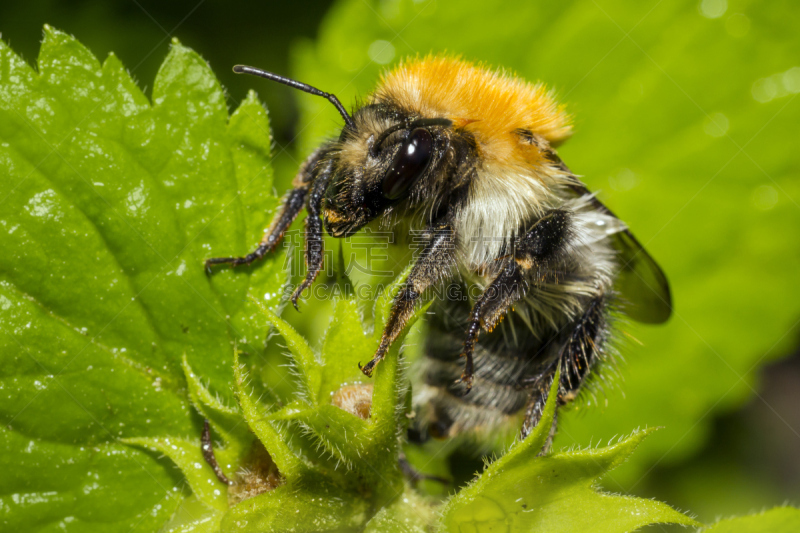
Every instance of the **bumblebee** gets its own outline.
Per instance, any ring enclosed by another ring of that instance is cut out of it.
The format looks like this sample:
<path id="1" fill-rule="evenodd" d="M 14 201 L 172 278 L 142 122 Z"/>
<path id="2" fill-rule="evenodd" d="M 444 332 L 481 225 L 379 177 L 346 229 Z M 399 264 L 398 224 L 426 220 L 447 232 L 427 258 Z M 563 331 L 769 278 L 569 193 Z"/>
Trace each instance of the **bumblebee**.
<path id="1" fill-rule="evenodd" d="M 258 247 L 247 256 L 208 259 L 205 266 L 249 264 L 274 250 L 295 218 L 305 207 L 305 258 L 307 273 L 290 298 L 295 308 L 301 293 L 313 283 L 323 264 L 323 227 L 332 237 L 348 237 L 373 220 L 404 221 L 425 236 L 405 284 L 396 297 L 375 356 L 361 368 L 369 377 L 399 335 L 427 289 L 451 281 L 479 291 L 473 299 L 439 299 L 433 305 L 414 394 L 415 426 L 410 432 L 415 439 L 444 438 L 477 431 L 490 433 L 507 423 L 520 423 L 522 439 L 538 424 L 556 371 L 560 366 L 559 406 L 574 399 L 592 371 L 608 355 L 612 318 L 619 310 L 640 323 L 662 323 L 671 315 L 671 293 L 663 272 L 619 218 L 600 202 L 558 156 L 555 148 L 571 135 L 570 117 L 543 86 L 455 58 L 431 56 L 405 62 L 383 76 L 375 92 L 351 115 L 333 94 L 253 67 L 237 66 L 233 71 L 257 75 L 330 100 L 345 121 L 339 137 L 318 147 L 301 167 L 274 220 Z"/>

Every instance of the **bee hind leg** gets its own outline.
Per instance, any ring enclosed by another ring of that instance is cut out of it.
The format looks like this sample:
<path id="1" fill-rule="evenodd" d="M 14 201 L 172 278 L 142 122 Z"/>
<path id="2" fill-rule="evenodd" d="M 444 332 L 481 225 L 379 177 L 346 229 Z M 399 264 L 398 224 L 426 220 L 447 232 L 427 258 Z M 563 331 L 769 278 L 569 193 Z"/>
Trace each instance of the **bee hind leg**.
<path id="1" fill-rule="evenodd" d="M 600 357 L 607 332 L 608 298 L 602 294 L 590 300 L 584 308 L 583 315 L 569 326 L 567 335 L 560 348 L 556 359 L 543 374 L 538 376 L 533 385 L 531 394 L 525 408 L 525 417 L 520 433 L 520 438 L 526 438 L 540 422 L 555 372 L 556 368 L 560 366 L 560 379 L 557 402 L 559 406 L 567 404 L 576 397 L 589 372 Z M 542 454 L 547 452 L 555 435 L 556 423 L 556 416 Z"/>

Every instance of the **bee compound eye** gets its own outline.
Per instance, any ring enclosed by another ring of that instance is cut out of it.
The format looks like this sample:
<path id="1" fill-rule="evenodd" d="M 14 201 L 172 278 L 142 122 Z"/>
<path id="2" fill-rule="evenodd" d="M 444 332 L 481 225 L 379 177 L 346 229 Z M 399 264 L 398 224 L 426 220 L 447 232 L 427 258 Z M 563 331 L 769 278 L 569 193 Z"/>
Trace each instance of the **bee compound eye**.
<path id="1" fill-rule="evenodd" d="M 433 139 L 429 131 L 423 128 L 419 128 L 414 130 L 402 145 L 383 180 L 382 187 L 383 196 L 387 199 L 394 200 L 400 199 L 420 176 L 424 173 L 430 161 L 433 150 Z"/>

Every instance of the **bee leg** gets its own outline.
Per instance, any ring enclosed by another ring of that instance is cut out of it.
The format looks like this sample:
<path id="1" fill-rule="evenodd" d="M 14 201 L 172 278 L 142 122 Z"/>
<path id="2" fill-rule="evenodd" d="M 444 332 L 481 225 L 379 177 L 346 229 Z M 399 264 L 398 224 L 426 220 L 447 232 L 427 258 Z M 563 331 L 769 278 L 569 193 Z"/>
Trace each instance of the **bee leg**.
<path id="1" fill-rule="evenodd" d="M 205 263 L 206 272 L 211 273 L 211 265 L 224 264 L 229 264 L 233 267 L 244 264 L 249 264 L 263 257 L 268 252 L 273 252 L 282 239 L 285 232 L 302 209 L 309 188 L 305 187 L 292 189 L 284 198 L 282 207 L 257 247 L 254 251 L 243 257 L 222 257 L 207 259 Z"/>
<path id="2" fill-rule="evenodd" d="M 525 417 L 519 437 L 524 438 L 533 431 L 541 419 L 557 365 L 560 365 L 560 379 L 558 397 L 558 405 L 564 405 L 576 397 L 589 371 L 599 358 L 606 335 L 608 302 L 604 295 L 599 295 L 590 300 L 584 309 L 583 315 L 570 325 L 568 334 L 558 353 L 557 359 L 535 383 L 532 392 L 525 409 Z M 548 447 L 556 431 L 553 427 L 548 440 Z"/>
<path id="3" fill-rule="evenodd" d="M 213 445 L 210 433 L 209 422 L 208 420 L 204 420 L 204 424 L 201 436 L 201 451 L 203 456 L 207 463 L 211 466 L 214 473 L 221 482 L 226 485 L 231 485 L 232 481 L 227 477 L 218 463 L 214 454 Z"/>
<path id="4" fill-rule="evenodd" d="M 524 295 L 524 268 L 520 266 L 516 260 L 512 259 L 508 262 L 500 273 L 485 290 L 475 304 L 471 313 L 462 355 L 465 359 L 464 371 L 459 381 L 465 385 L 464 394 L 468 393 L 472 386 L 474 373 L 473 352 L 481 328 L 491 331 L 501 320 L 513 303 Z"/>
<path id="5" fill-rule="evenodd" d="M 474 347 L 481 329 L 492 330 L 502 319 L 514 303 L 525 296 L 527 288 L 527 278 L 534 272 L 534 280 L 547 276 L 569 237 L 570 218 L 568 212 L 557 208 L 548 212 L 541 218 L 520 238 L 515 241 L 513 258 L 507 261 L 503 269 L 485 290 L 474 306 L 471 314 L 464 347 L 465 368 L 460 381 L 466 385 L 465 394 L 471 390 L 474 372 L 473 357 Z"/>
<path id="6" fill-rule="evenodd" d="M 452 484 L 452 481 L 446 478 L 429 474 L 425 474 L 416 470 L 408 461 L 404 453 L 401 452 L 398 461 L 401 471 L 414 487 L 421 481 L 429 480 L 431 481 L 435 481 L 443 485 L 448 485 Z"/>
<path id="7" fill-rule="evenodd" d="M 332 175 L 333 161 L 329 160 L 323 164 L 318 176 L 314 181 L 307 202 L 306 207 L 308 215 L 305 221 L 305 259 L 307 271 L 304 279 L 295 289 L 291 297 L 291 301 L 294 307 L 298 309 L 297 301 L 305 289 L 312 285 L 323 266 L 324 249 L 323 232 L 321 213 L 322 203 L 327 187 Z"/>
<path id="8" fill-rule="evenodd" d="M 249 264 L 263 257 L 268 252 L 273 252 L 281 241 L 286 231 L 304 207 L 306 198 L 317 171 L 317 165 L 325 153 L 322 149 L 314 152 L 301 167 L 294 182 L 295 187 L 286 194 L 283 200 L 282 206 L 277 213 L 256 249 L 245 257 L 226 257 L 212 258 L 205 261 L 206 271 L 210 274 L 212 265 L 223 264 L 229 264 L 233 267 L 244 264 Z"/>
<path id="9" fill-rule="evenodd" d="M 404 286 L 396 296 L 381 339 L 379 346 L 373 359 L 363 366 L 359 366 L 365 375 L 370 376 L 376 366 L 383 358 L 391 345 L 401 333 L 413 312 L 414 306 L 423 292 L 442 277 L 454 265 L 455 241 L 455 235 L 452 228 L 449 224 L 440 224 L 429 229 L 430 239 L 412 268 Z"/>
<path id="10" fill-rule="evenodd" d="M 549 390 L 553 380 L 558 360 L 546 371 L 546 376 L 541 376 L 531 393 L 525 408 L 525 416 L 520 433 L 520 439 L 527 437 L 539 423 L 543 415 L 543 411 L 549 395 Z M 557 416 L 556 411 L 548 438 L 542 450 L 542 454 L 546 453 L 549 449 L 556 432 Z M 559 398 L 561 395 L 561 391 L 559 391 Z"/>

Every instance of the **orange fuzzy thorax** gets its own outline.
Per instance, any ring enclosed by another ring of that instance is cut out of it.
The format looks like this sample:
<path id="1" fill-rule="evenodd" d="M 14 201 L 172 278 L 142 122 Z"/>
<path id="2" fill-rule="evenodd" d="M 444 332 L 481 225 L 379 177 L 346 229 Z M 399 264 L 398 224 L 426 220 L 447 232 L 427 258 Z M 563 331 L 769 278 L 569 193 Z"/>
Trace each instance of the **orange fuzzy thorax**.
<path id="1" fill-rule="evenodd" d="M 568 138 L 571 133 L 569 117 L 543 85 L 529 83 L 512 75 L 486 69 L 458 59 L 441 57 L 427 57 L 420 60 L 408 60 L 384 75 L 376 94 L 378 100 L 391 101 L 406 110 L 425 118 L 442 117 L 452 120 L 456 128 L 462 128 L 476 136 L 482 157 L 489 162 L 514 165 L 538 163 L 543 157 L 538 149 L 519 135 L 519 130 L 526 130 L 545 139 L 554 145 Z"/>

